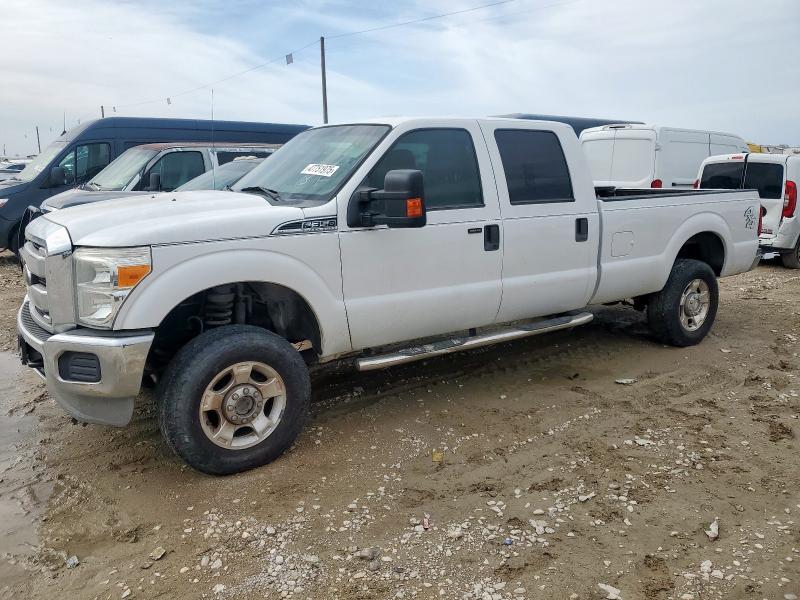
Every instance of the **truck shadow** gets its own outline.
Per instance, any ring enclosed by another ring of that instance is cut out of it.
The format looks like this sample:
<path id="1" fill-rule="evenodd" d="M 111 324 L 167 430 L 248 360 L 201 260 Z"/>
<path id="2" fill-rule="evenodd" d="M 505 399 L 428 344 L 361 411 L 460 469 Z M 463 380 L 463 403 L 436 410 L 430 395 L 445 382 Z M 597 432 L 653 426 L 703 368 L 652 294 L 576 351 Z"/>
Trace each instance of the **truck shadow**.
<path id="1" fill-rule="evenodd" d="M 650 346 L 657 343 L 650 333 L 643 314 L 626 307 L 614 306 L 593 308 L 595 319 L 587 325 L 568 331 L 562 331 L 433 358 L 380 371 L 358 372 L 352 363 L 328 367 L 319 367 L 312 376 L 312 411 L 315 417 L 368 406 L 383 399 L 386 393 L 395 394 L 423 387 L 432 382 L 470 376 L 483 377 L 508 371 L 533 370 L 546 364 L 552 371 L 551 378 L 573 378 L 582 362 L 568 360 L 572 353 L 594 349 L 602 353 L 634 350 L 638 347 Z"/>

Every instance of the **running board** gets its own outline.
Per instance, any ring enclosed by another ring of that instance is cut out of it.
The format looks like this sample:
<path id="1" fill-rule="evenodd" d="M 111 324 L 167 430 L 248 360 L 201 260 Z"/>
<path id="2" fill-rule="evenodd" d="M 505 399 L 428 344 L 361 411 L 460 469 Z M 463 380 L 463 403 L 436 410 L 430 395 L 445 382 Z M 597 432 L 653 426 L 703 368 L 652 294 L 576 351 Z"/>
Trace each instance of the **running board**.
<path id="1" fill-rule="evenodd" d="M 483 334 L 465 337 L 449 338 L 426 344 L 405 348 L 396 352 L 357 359 L 356 364 L 359 371 L 377 370 L 446 354 L 473 349 L 532 336 L 571 328 L 589 323 L 593 318 L 593 314 L 586 312 L 582 312 L 558 316 L 547 319 L 532 321 L 489 331 Z"/>

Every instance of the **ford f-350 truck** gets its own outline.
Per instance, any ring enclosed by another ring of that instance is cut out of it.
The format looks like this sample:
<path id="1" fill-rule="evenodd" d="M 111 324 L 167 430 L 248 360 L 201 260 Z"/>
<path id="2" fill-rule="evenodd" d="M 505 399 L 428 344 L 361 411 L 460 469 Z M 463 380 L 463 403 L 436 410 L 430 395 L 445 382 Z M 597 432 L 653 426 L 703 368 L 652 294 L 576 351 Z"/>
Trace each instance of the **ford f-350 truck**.
<path id="1" fill-rule="evenodd" d="M 17 316 L 22 359 L 46 378 L 49 391 L 79 421 L 123 426 L 130 420 L 143 379 L 157 382 L 159 424 L 170 447 L 194 468 L 224 475 L 264 464 L 279 456 L 300 433 L 309 411 L 311 364 L 352 357 L 360 370 L 383 368 L 455 351 L 581 325 L 592 320 L 586 306 L 630 299 L 643 310 L 658 340 L 680 347 L 700 342 L 713 324 L 718 304 L 717 278 L 750 270 L 757 254 L 760 207 L 756 191 L 595 190 L 576 135 L 568 125 L 518 119 L 389 119 L 320 127 L 301 133 L 236 184 L 233 192 L 183 192 L 170 197 L 123 199 L 50 213 L 30 223 L 22 251 L 28 294 Z"/>

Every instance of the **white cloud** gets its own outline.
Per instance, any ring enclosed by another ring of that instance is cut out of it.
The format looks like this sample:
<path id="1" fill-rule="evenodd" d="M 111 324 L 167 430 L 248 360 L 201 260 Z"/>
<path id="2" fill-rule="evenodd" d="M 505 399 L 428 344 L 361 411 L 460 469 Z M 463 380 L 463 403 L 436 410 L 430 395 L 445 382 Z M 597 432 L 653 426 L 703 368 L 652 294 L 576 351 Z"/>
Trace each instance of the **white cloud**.
<path id="1" fill-rule="evenodd" d="M 800 143 L 800 127 L 795 108 L 800 91 L 800 61 L 796 61 L 796 27 L 800 20 L 800 2 L 785 0 L 670 1 L 518 0 L 501 6 L 411 26 L 329 40 L 329 101 L 332 120 L 391 114 L 490 114 L 532 112 L 639 119 L 662 124 L 727 130 L 764 143 Z M 415 0 L 396 5 L 323 0 L 301 0 L 280 8 L 258 2 L 220 3 L 211 1 L 165 4 L 149 0 L 114 3 L 90 0 L 79 3 L 34 0 L 4 3 L 0 33 L 5 53 L 0 65 L 0 140 L 10 151 L 29 152 L 35 149 L 33 126 L 40 124 L 44 142 L 60 133 L 63 110 L 69 121 L 99 116 L 99 104 L 118 105 L 118 114 L 206 118 L 211 115 L 209 90 L 175 97 L 177 93 L 249 68 L 313 40 L 321 33 L 328 35 L 476 5 L 465 0 L 431 3 Z M 215 116 L 220 119 L 318 123 L 321 119 L 318 49 L 314 47 L 295 55 L 295 65 L 276 64 L 215 86 Z M 156 103 L 127 108 L 123 105 L 156 98 Z M 162 99 L 173 95 L 171 107 Z"/>

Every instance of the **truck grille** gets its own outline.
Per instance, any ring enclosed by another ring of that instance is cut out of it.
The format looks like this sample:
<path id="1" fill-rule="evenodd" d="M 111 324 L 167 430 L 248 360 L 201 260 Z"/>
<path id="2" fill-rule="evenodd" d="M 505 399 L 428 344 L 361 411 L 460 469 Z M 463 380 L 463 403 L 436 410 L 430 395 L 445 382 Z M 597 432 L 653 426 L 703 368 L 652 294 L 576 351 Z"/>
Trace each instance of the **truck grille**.
<path id="1" fill-rule="evenodd" d="M 24 326 L 37 340 L 43 341 L 48 339 L 52 334 L 46 330 L 37 323 L 32 317 L 30 303 L 25 301 L 21 313 L 21 319 Z"/>
<path id="2" fill-rule="evenodd" d="M 66 229 L 42 217 L 31 220 L 25 230 L 25 243 L 20 250 L 29 303 L 29 313 L 32 320 L 41 328 L 51 333 L 61 332 L 73 328 L 75 323 L 73 289 L 72 244 Z"/>
<path id="3" fill-rule="evenodd" d="M 24 274 L 33 317 L 38 323 L 48 328 L 52 326 L 52 320 L 50 314 L 50 301 L 48 295 L 46 279 L 46 251 L 44 247 L 29 238 L 21 251 L 24 263 Z"/>

